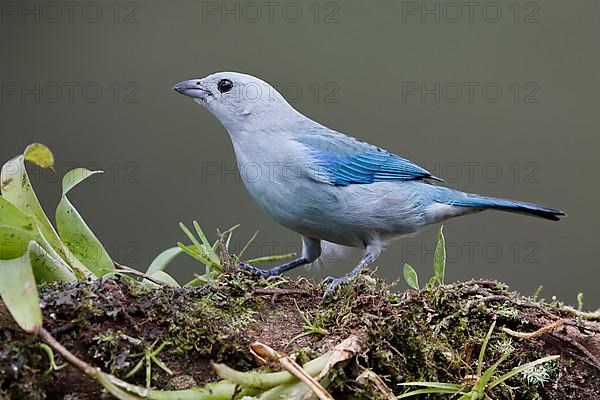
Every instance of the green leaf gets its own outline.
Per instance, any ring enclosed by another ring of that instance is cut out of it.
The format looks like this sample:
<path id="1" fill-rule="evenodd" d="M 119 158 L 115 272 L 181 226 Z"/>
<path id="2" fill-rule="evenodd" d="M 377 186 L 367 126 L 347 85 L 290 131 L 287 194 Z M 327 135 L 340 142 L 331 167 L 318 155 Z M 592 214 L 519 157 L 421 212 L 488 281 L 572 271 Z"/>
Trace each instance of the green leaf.
<path id="1" fill-rule="evenodd" d="M 21 257 L 9 260 L 0 260 L 0 296 L 10 313 L 21 328 L 28 332 L 34 332 L 42 327 L 42 317 L 36 284 L 28 254 L 27 252 L 25 257 Z"/>
<path id="2" fill-rule="evenodd" d="M 490 389 L 510 378 L 515 375 L 527 369 L 537 365 L 555 360 L 561 357 L 558 355 L 552 355 L 554 356 L 549 356 L 541 358 L 532 362 L 527 363 L 519 366 L 508 372 L 503 375 L 489 384 L 489 389 Z"/>
<path id="3" fill-rule="evenodd" d="M 477 373 L 476 371 L 477 376 L 481 376 L 483 367 L 483 361 L 484 357 L 487 347 L 488 344 L 496 325 L 496 321 L 494 320 L 491 325 L 482 343 L 479 354 L 477 362 Z"/>
<path id="4" fill-rule="evenodd" d="M 245 244 L 237 255 L 239 259 L 243 259 L 242 258 L 244 254 L 252 243 L 253 243 L 257 236 L 259 232 L 260 231 L 256 231 L 249 240 Z"/>
<path id="5" fill-rule="evenodd" d="M 24 230 L 10 226 L 4 225 L 0 225 L 0 260 L 10 260 L 22 256 L 25 252 L 30 241 L 37 239 L 33 232 Z"/>
<path id="6" fill-rule="evenodd" d="M 412 288 L 412 289 L 419 290 L 418 276 L 416 272 L 412 266 L 405 262 L 403 270 L 403 275 L 406 282 L 408 286 Z"/>
<path id="7" fill-rule="evenodd" d="M 180 242 L 177 242 L 178 247 L 185 253 L 198 261 L 199 261 L 205 265 L 211 265 L 211 261 L 204 255 L 206 254 L 196 251 L 196 250 L 195 246 L 187 246 Z"/>
<path id="8" fill-rule="evenodd" d="M 160 253 L 151 263 L 146 272 L 147 274 L 151 275 L 158 271 L 163 271 L 178 255 L 182 253 L 182 250 L 178 247 L 173 247 L 168 249 L 167 249 Z"/>
<path id="9" fill-rule="evenodd" d="M 33 143 L 26 148 L 23 155 L 24 159 L 37 165 L 43 168 L 53 168 L 54 164 L 54 158 L 53 154 L 48 147 L 42 144 L 38 143 Z"/>
<path id="10" fill-rule="evenodd" d="M 505 353 L 491 366 L 487 369 L 475 384 L 471 390 L 481 397 L 483 396 L 485 387 L 491 379 L 498 366 L 503 362 L 509 357 L 510 353 Z"/>
<path id="11" fill-rule="evenodd" d="M 435 278 L 440 285 L 444 285 L 446 262 L 446 258 L 445 239 L 443 233 L 443 224 L 438 231 L 438 239 L 434 255 L 434 274 Z"/>
<path id="12" fill-rule="evenodd" d="M 25 165 L 25 159 L 41 167 L 51 168 L 54 161 L 51 151 L 44 145 L 35 143 L 27 147 L 23 154 L 11 159 L 3 165 L 0 174 L 0 188 L 2 197 L 26 214 L 35 224 L 40 234 L 58 255 L 62 259 L 67 261 L 79 277 L 89 275 L 90 271 L 77 260 L 63 243 L 42 208 L 29 179 Z"/>
<path id="13" fill-rule="evenodd" d="M 37 229 L 34 222 L 29 216 L 5 199 L 0 196 L 0 259 L 11 259 L 21 256 L 26 251 L 29 241 L 37 239 Z"/>
<path id="14" fill-rule="evenodd" d="M 33 271 L 37 282 L 50 281 L 56 281 L 73 282 L 76 278 L 70 267 L 60 257 L 42 235 L 32 218 L 23 212 L 5 199 L 0 196 L 0 259 L 10 259 L 18 257 L 22 255 L 28 247 L 31 254 Z M 31 241 L 36 246 L 31 246 Z"/>
<path id="15" fill-rule="evenodd" d="M 254 259 L 247 260 L 246 262 L 250 264 L 257 264 L 270 262 L 277 261 L 288 260 L 294 258 L 297 254 L 295 252 L 279 255 L 274 255 L 254 258 Z"/>
<path id="16" fill-rule="evenodd" d="M 62 196 L 56 211 L 56 222 L 60 237 L 73 255 L 98 277 L 115 270 L 114 263 L 103 246 L 68 199 L 66 195 L 71 189 L 84 180 L 91 176 L 103 172 L 101 171 L 91 171 L 84 168 L 78 168 L 70 171 L 64 176 L 62 185 L 63 189 Z"/>
<path id="17" fill-rule="evenodd" d="M 427 388 L 425 389 L 420 389 L 405 393 L 396 397 L 396 399 L 402 399 L 422 394 L 461 394 L 463 393 L 456 390 L 451 389 L 431 388 Z"/>
<path id="18" fill-rule="evenodd" d="M 459 391 L 463 389 L 462 385 L 457 384 L 437 382 L 430 382 L 419 381 L 415 382 L 406 382 L 397 384 L 400 386 L 418 386 L 432 388 L 444 389 L 448 390 Z"/>
<path id="19" fill-rule="evenodd" d="M 36 228 L 33 219 L 14 205 L 4 198 L 0 196 L 0 225 L 6 225 L 23 230 L 28 231 L 35 232 Z"/>
<path id="20" fill-rule="evenodd" d="M 34 275 L 37 282 L 49 282 L 53 281 L 70 282 L 76 282 L 77 278 L 68 265 L 59 257 L 54 252 L 54 257 L 45 250 L 41 245 L 33 241 L 29 243 L 28 250 Z"/>

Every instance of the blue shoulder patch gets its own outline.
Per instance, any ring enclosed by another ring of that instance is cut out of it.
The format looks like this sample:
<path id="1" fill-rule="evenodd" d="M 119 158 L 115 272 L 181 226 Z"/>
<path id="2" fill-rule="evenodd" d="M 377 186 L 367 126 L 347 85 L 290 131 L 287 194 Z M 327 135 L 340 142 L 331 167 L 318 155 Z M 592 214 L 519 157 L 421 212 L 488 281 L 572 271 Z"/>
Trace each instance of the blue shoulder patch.
<path id="1" fill-rule="evenodd" d="M 317 159 L 319 172 L 324 175 L 329 182 L 336 185 L 344 186 L 352 184 L 367 184 L 375 182 L 390 181 L 406 181 L 413 180 L 434 179 L 439 180 L 428 171 L 405 159 L 385 151 L 381 150 L 355 154 L 338 155 L 316 151 L 312 152 L 313 156 Z"/>
<path id="2" fill-rule="evenodd" d="M 312 159 L 317 164 L 310 167 L 316 172 L 318 179 L 331 184 L 343 186 L 354 184 L 366 184 L 385 181 L 405 181 L 430 179 L 442 181 L 425 169 L 401 157 L 370 144 L 319 125 L 302 128 L 293 134 L 293 139 L 306 147 Z"/>

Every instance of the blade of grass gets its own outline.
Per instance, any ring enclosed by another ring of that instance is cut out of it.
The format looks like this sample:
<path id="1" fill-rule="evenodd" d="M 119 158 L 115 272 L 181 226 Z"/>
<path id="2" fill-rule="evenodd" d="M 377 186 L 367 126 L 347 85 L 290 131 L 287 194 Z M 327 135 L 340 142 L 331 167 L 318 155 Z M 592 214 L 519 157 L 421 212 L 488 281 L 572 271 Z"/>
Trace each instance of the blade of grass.
<path id="1" fill-rule="evenodd" d="M 240 251 L 238 255 L 238 258 L 241 259 L 243 255 L 244 254 L 251 244 L 256 238 L 259 232 L 258 229 L 246 243 Z"/>
<path id="2" fill-rule="evenodd" d="M 531 367 L 548 362 L 558 359 L 561 356 L 557 355 L 552 355 L 554 356 L 549 356 L 541 358 L 532 362 L 527 363 L 515 368 L 501 376 L 488 385 L 490 389 L 519 373 Z"/>
<path id="3" fill-rule="evenodd" d="M 496 321 L 493 321 L 493 322 L 488 331 L 482 343 L 477 362 L 477 376 L 481 376 L 483 368 L 483 361 L 485 353 L 488 343 L 491 338 L 493 331 L 494 330 L 496 325 Z"/>
<path id="4" fill-rule="evenodd" d="M 438 388 L 427 388 L 425 389 L 420 389 L 405 393 L 396 397 L 396 399 L 402 399 L 418 395 L 425 394 L 464 394 L 461 392 L 459 392 L 455 390 Z"/>
<path id="5" fill-rule="evenodd" d="M 510 353 L 505 353 L 491 366 L 486 370 L 480 378 L 475 384 L 471 390 L 476 393 L 480 396 L 483 396 L 485 387 L 488 384 L 499 365 L 503 362 L 509 357 Z"/>
<path id="6" fill-rule="evenodd" d="M 288 254 L 260 257 L 245 261 L 248 263 L 251 264 L 267 263 L 266 262 L 278 261 L 291 259 L 297 255 L 296 253 L 288 253 Z"/>
<path id="7" fill-rule="evenodd" d="M 192 244 L 197 248 L 195 249 L 200 249 L 201 247 L 200 243 L 187 227 L 186 225 L 180 222 L 179 225 L 180 228 L 188 238 Z"/>

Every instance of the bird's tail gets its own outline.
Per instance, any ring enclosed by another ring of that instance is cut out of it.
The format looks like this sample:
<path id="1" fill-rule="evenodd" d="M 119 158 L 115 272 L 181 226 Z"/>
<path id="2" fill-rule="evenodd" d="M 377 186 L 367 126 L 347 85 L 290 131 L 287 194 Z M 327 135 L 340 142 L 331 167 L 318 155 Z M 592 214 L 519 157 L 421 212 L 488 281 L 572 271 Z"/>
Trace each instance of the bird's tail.
<path id="1" fill-rule="evenodd" d="M 475 194 L 466 193 L 443 187 L 436 187 L 435 201 L 444 204 L 455 206 L 472 208 L 476 210 L 494 209 L 498 210 L 531 215 L 549 220 L 558 221 L 560 217 L 567 216 L 565 212 L 560 210 L 531 203 L 513 200 L 489 197 L 482 196 Z"/>

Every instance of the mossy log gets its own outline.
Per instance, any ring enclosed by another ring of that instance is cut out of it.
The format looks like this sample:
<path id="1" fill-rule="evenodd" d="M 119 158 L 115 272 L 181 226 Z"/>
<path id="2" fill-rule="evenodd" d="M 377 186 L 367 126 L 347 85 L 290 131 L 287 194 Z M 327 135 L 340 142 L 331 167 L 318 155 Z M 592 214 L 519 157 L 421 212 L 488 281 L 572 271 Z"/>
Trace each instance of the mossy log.
<path id="1" fill-rule="evenodd" d="M 231 272 L 201 287 L 189 289 L 147 286 L 121 278 L 73 284 L 47 284 L 39 288 L 45 327 L 64 346 L 86 362 L 122 378 L 139 362 L 145 350 L 163 345 L 158 357 L 173 374 L 153 365 L 151 378 L 153 387 L 164 389 L 184 389 L 217 380 L 211 362 L 218 362 L 243 371 L 260 368 L 248 346 L 257 340 L 283 353 L 295 355 L 299 364 L 322 354 L 351 335 L 362 338 L 360 354 L 336 366 L 329 376 L 328 390 L 335 399 L 389 399 L 391 395 L 373 380 L 356 379 L 368 369 L 396 396 L 409 389 L 398 383 L 416 381 L 429 381 L 465 384 L 476 378 L 477 359 L 483 340 L 493 321 L 496 325 L 483 360 L 485 369 L 510 350 L 510 356 L 498 368 L 497 375 L 547 355 L 561 355 L 558 360 L 514 376 L 486 393 L 493 399 L 600 399 L 600 323 L 597 315 L 583 313 L 560 304 L 551 304 L 518 295 L 499 282 L 479 280 L 398 292 L 373 275 L 362 275 L 325 302 L 320 285 L 307 279 L 266 281 L 242 272 Z M 110 398 L 97 383 L 72 366 L 48 372 L 50 363 L 36 336 L 25 333 L 16 326 L 4 305 L 0 302 L 0 399 L 95 399 Z M 144 386 L 146 382 L 145 368 L 140 368 L 128 381 Z M 315 329 L 309 332 L 305 318 Z M 56 354 L 57 365 L 65 362 Z"/>

